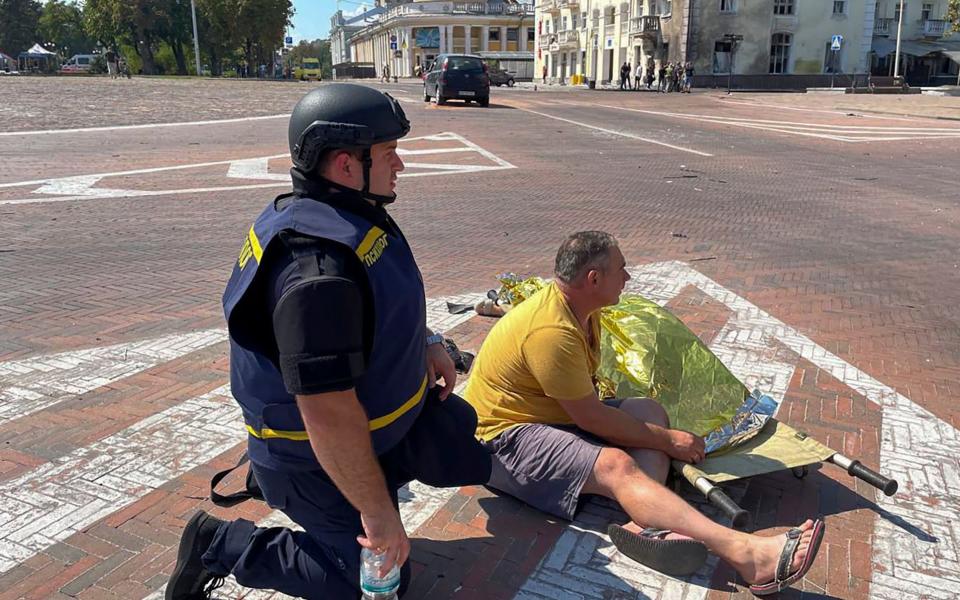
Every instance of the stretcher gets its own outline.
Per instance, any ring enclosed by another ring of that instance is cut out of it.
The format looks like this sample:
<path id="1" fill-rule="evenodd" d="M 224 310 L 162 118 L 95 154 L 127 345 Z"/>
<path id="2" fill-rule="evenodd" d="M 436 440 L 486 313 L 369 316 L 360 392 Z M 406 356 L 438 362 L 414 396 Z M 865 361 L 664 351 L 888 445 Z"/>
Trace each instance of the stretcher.
<path id="1" fill-rule="evenodd" d="M 601 313 L 601 363 L 597 375 L 597 385 L 601 398 L 649 397 L 657 400 L 669 414 L 671 427 L 691 432 L 706 438 L 708 446 L 707 458 L 695 465 L 673 461 L 673 469 L 725 514 L 736 528 L 747 528 L 750 523 L 749 514 L 728 496 L 721 487 L 726 482 L 790 469 L 797 478 L 805 478 L 811 465 L 832 464 L 890 496 L 896 493 L 899 483 L 865 466 L 855 457 L 847 457 L 775 418 L 778 402 L 758 390 L 749 390 L 681 320 L 654 302 L 638 295 L 624 294 L 617 305 L 603 309 Z M 546 284 L 538 278 L 521 279 L 511 274 L 502 274 L 497 301 L 515 305 Z"/>

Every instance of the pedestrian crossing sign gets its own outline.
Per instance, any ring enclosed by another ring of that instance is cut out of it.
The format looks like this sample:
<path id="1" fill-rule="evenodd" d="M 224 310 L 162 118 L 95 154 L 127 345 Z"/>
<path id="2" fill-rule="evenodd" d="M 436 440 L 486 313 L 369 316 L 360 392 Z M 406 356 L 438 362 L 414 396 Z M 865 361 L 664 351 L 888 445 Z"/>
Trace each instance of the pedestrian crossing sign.
<path id="1" fill-rule="evenodd" d="M 836 51 L 840 50 L 842 44 L 843 36 L 838 34 L 832 36 L 831 46 L 831 50 Z"/>

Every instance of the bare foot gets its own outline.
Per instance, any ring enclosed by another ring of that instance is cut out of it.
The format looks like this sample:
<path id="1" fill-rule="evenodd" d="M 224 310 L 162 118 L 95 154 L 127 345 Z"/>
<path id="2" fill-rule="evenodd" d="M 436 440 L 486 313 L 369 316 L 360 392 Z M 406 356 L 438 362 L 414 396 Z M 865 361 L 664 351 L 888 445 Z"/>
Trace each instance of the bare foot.
<path id="1" fill-rule="evenodd" d="M 783 534 L 767 537 L 763 536 L 751 535 L 746 550 L 743 554 L 746 560 L 731 563 L 743 579 L 750 584 L 760 584 L 772 581 L 775 577 L 777 567 L 781 553 L 787 540 Z M 813 521 L 809 519 L 798 527 L 803 531 L 789 570 L 790 574 L 799 569 L 807 555 L 812 538 Z"/>

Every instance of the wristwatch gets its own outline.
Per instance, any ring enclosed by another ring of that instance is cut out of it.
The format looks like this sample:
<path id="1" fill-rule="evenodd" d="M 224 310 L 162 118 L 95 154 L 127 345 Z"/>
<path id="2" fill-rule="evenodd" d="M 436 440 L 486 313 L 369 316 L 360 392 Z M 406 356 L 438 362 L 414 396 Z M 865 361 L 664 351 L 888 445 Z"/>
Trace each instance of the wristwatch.
<path id="1" fill-rule="evenodd" d="M 438 332 L 433 334 L 426 337 L 426 345 L 429 346 L 435 344 L 440 344 L 443 342 L 443 338 L 442 333 Z"/>

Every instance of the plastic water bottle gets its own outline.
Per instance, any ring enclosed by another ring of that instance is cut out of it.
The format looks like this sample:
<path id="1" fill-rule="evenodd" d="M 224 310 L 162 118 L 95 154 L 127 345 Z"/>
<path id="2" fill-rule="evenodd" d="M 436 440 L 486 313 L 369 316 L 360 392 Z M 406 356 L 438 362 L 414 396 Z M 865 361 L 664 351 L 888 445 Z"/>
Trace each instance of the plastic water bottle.
<path id="1" fill-rule="evenodd" d="M 379 576 L 380 567 L 385 561 L 385 555 L 376 553 L 368 548 L 363 548 L 361 552 L 360 579 L 360 585 L 364 600 L 397 600 L 397 594 L 400 584 L 400 570 L 398 565 L 394 565 L 384 577 Z"/>

